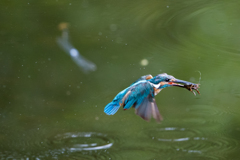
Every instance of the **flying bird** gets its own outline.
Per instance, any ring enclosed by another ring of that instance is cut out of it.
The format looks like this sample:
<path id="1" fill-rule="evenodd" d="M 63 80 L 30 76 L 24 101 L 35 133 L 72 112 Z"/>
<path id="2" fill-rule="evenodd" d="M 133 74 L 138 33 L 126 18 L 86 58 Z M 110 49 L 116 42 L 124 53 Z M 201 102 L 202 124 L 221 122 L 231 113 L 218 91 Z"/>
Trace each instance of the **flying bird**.
<path id="1" fill-rule="evenodd" d="M 151 74 L 143 76 L 137 80 L 128 87 L 116 95 L 112 102 L 111 102 L 104 108 L 104 112 L 108 115 L 114 115 L 118 110 L 121 106 L 122 106 L 124 110 L 126 110 L 132 107 L 135 108 L 135 113 L 145 120 L 149 122 L 152 116 L 158 122 L 159 122 L 163 119 L 159 111 L 155 100 L 155 96 L 163 89 L 167 87 L 175 86 L 185 88 L 190 91 L 197 95 L 192 91 L 195 90 L 200 94 L 198 90 L 200 84 L 196 84 L 189 82 L 177 79 L 174 77 L 165 73 L 161 73 L 154 77 Z"/>

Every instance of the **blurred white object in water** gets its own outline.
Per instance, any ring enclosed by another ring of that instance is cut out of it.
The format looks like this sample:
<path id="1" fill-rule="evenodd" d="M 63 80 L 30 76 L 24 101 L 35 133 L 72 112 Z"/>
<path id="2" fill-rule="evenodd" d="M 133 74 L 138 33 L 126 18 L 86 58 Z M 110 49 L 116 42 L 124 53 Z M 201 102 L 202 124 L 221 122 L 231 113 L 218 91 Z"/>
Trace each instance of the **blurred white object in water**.
<path id="1" fill-rule="evenodd" d="M 77 57 L 79 55 L 78 51 L 74 48 L 70 50 L 70 55 L 73 57 Z"/>
<path id="2" fill-rule="evenodd" d="M 90 71 L 95 71 L 97 67 L 96 66 L 94 63 L 88 60 L 81 55 L 77 49 L 73 47 L 69 40 L 68 29 L 68 24 L 66 23 L 62 23 L 59 25 L 59 29 L 62 30 L 62 36 L 57 38 L 57 42 L 60 47 L 67 53 L 71 56 L 72 60 L 86 73 Z"/>
<path id="3" fill-rule="evenodd" d="M 142 66 L 147 66 L 149 63 L 150 62 L 146 59 L 142 59 L 140 63 Z"/>

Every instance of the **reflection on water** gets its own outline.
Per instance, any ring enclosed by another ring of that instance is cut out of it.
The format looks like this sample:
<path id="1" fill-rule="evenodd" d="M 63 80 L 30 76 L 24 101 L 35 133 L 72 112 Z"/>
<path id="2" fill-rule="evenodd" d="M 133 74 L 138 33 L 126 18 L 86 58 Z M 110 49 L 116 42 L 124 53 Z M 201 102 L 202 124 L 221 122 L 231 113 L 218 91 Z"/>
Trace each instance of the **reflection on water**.
<path id="1" fill-rule="evenodd" d="M 62 36 L 57 38 L 57 42 L 62 49 L 66 51 L 65 52 L 69 54 L 73 60 L 84 72 L 95 71 L 96 69 L 96 65 L 92 62 L 91 62 L 82 56 L 76 48 L 74 48 L 70 42 L 69 37 L 68 24 L 66 23 L 62 23 L 58 25 L 61 27 L 59 27 L 62 32 Z"/>
<path id="2" fill-rule="evenodd" d="M 202 0 L 128 1 L 91 1 L 87 0 L 51 1 L 44 0 L 40 2 L 22 0 L 13 2 L 5 1 L 0 6 L 1 16 L 0 45 L 0 86 L 1 90 L 0 113 L 0 159 L 96 159 L 100 160 L 113 159 L 147 160 L 151 159 L 178 160 L 190 160 L 194 159 L 211 160 L 239 159 L 240 109 L 239 75 L 240 49 L 240 18 L 239 1 L 231 0 L 227 1 L 217 0 L 208 1 Z M 170 88 L 163 91 L 156 97 L 159 107 L 164 115 L 164 121 L 160 124 L 143 122 L 141 118 L 137 118 L 133 112 L 118 112 L 113 119 L 105 115 L 102 110 L 115 94 L 140 76 L 150 74 L 168 73 L 180 78 L 197 83 L 199 75 L 196 71 L 201 71 L 201 96 L 195 97 L 186 91 L 175 88 Z M 64 21 L 71 23 L 71 30 L 63 30 L 63 35 L 58 40 L 59 44 L 68 54 L 59 54 L 61 51 L 56 43 L 56 38 L 59 34 L 55 29 L 58 24 Z M 83 58 L 79 62 L 80 54 L 75 48 L 79 49 L 83 55 L 98 65 L 98 69 L 87 76 L 80 72 L 76 64 L 65 60 L 70 55 L 77 64 L 89 71 L 95 70 L 96 65 Z M 70 32 L 73 44 L 68 41 Z"/>

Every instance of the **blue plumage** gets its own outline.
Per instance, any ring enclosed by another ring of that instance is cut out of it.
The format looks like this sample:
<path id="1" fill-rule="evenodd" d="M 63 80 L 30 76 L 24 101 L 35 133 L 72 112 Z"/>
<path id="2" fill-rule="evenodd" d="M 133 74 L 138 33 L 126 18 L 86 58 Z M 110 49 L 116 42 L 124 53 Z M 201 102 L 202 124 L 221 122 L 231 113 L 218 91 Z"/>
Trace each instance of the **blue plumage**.
<path id="1" fill-rule="evenodd" d="M 115 97 L 112 102 L 111 102 L 104 108 L 104 112 L 108 115 L 114 115 L 118 110 L 122 104 L 125 104 L 124 107 L 125 105 L 124 109 L 128 109 L 133 105 L 134 101 L 131 101 L 130 103 L 130 99 L 126 99 L 125 101 L 124 97 L 128 91 L 132 88 L 133 85 L 134 87 L 134 84 L 138 84 L 143 81 L 141 80 L 137 82 L 132 84 L 131 86 L 118 93 Z"/>
<path id="2" fill-rule="evenodd" d="M 126 100 L 125 100 L 123 105 L 124 109 L 129 109 L 133 104 L 137 105 L 142 102 L 144 98 L 148 96 L 150 93 L 154 98 L 154 90 L 153 88 L 148 81 L 144 80 L 140 81 L 133 85 L 129 88 L 126 94 L 129 94 L 124 96 L 127 96 Z"/>
<path id="3" fill-rule="evenodd" d="M 153 78 L 152 75 L 146 75 L 141 77 L 133 83 L 127 88 L 120 92 L 116 95 L 112 102 L 111 102 L 104 108 L 104 112 L 108 115 L 114 115 L 118 110 L 123 102 L 123 98 L 126 93 L 129 89 L 129 88 L 135 84 L 137 84 L 141 81 Z M 131 106 L 129 106 L 129 109 L 132 105 L 129 104 L 131 103 L 127 104 Z M 128 108 L 124 108 L 127 109 L 128 109 Z"/>
<path id="4" fill-rule="evenodd" d="M 113 115 L 117 112 L 120 107 L 120 105 L 116 103 L 111 102 L 104 108 L 104 112 L 108 115 Z"/>
<path id="5" fill-rule="evenodd" d="M 131 108 L 131 107 L 135 108 L 135 113 L 141 117 L 145 120 L 149 121 L 151 118 L 151 116 L 159 122 L 163 119 L 162 118 L 160 114 L 154 97 L 164 88 L 172 86 L 176 86 L 180 87 L 187 88 L 185 85 L 190 86 L 191 85 L 193 85 L 193 83 L 180 80 L 177 79 L 172 76 L 165 73 L 152 77 L 151 75 L 147 75 L 143 76 L 136 81 L 127 88 L 120 92 L 116 95 L 112 102 L 111 102 L 104 108 L 104 112 L 108 115 L 114 115 L 119 109 L 122 105 L 124 110 Z M 178 83 L 183 83 L 184 85 L 177 84 Z"/>

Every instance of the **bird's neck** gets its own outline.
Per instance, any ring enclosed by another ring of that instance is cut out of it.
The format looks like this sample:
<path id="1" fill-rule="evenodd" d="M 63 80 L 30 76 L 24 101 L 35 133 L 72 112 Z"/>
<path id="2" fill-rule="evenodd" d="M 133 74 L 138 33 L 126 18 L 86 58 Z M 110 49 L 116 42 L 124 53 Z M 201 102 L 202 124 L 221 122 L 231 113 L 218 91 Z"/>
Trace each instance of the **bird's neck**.
<path id="1" fill-rule="evenodd" d="M 160 86 L 160 82 L 159 84 L 155 84 L 150 82 L 151 86 L 156 89 L 158 89 Z"/>
<path id="2" fill-rule="evenodd" d="M 154 94 L 155 96 L 162 90 L 157 88 L 159 88 L 161 84 L 160 83 L 156 84 L 150 82 L 150 83 L 154 90 Z"/>

